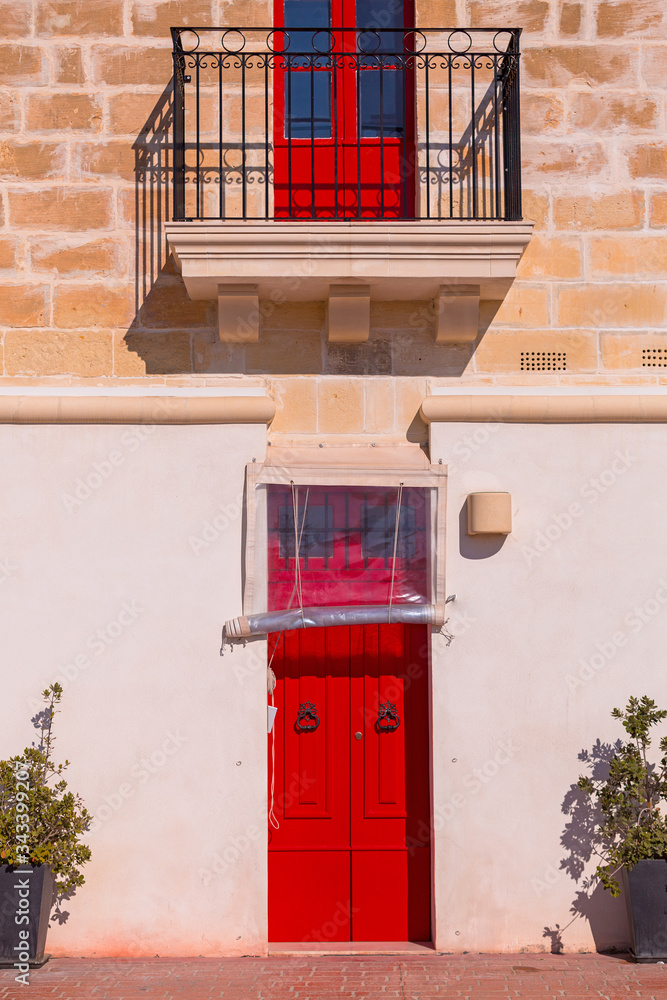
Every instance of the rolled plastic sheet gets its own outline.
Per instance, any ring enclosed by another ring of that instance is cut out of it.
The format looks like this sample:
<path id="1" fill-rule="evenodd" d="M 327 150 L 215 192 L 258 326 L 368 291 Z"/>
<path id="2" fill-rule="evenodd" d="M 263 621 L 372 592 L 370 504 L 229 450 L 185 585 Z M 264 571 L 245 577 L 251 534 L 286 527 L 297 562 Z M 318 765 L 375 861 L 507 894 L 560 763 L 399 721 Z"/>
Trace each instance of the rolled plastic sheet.
<path id="1" fill-rule="evenodd" d="M 445 623 L 445 608 L 440 605 L 414 604 L 395 604 L 389 605 L 346 606 L 330 607 L 309 607 L 301 609 L 279 610 L 228 620 L 224 625 L 225 640 L 243 639 L 253 636 L 305 628 L 345 626 L 375 624 L 407 624 L 441 626 Z"/>

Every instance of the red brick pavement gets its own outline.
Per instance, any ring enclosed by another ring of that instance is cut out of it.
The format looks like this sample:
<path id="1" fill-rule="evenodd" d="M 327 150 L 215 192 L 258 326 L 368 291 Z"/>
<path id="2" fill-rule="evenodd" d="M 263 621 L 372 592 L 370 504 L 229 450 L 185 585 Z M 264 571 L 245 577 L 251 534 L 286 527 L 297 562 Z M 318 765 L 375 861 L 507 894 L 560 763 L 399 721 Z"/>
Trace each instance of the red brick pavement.
<path id="1" fill-rule="evenodd" d="M 560 996 L 572 1000 L 632 1000 L 667 1000 L 667 965 L 635 965 L 622 956 L 578 955 L 438 955 L 428 956 L 344 956 L 219 959 L 53 959 L 42 968 L 31 972 L 28 988 L 15 982 L 12 970 L 0 970 L 0 999 L 9 1000 L 20 997 L 36 1000 L 208 1000 L 326 1000 L 350 998 L 357 1000 L 498 1000 L 551 1000 Z"/>

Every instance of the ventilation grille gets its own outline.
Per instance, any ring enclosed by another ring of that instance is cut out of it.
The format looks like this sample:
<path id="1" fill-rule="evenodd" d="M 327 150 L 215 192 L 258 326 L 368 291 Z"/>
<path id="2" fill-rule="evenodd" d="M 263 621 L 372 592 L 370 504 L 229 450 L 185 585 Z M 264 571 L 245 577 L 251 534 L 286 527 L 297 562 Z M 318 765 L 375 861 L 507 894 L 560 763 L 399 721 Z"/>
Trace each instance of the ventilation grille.
<path id="1" fill-rule="evenodd" d="M 667 367 L 667 348 L 663 349 L 661 348 L 653 349 L 645 348 L 642 352 L 642 367 Z"/>
<path id="2" fill-rule="evenodd" d="M 521 352 L 521 371 L 559 371 L 566 370 L 566 352 L 527 352 Z"/>

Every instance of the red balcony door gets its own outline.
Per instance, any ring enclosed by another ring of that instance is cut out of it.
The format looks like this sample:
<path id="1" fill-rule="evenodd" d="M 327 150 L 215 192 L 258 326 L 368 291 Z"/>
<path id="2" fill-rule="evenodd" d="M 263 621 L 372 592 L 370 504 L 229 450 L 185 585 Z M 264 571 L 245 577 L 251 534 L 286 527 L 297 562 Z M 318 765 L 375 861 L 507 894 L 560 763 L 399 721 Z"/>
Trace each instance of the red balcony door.
<path id="1" fill-rule="evenodd" d="M 430 941 L 429 729 L 428 718 L 428 629 L 394 624 L 299 630 L 268 637 L 276 679 L 274 741 L 269 740 L 269 795 L 273 776 L 273 800 L 278 829 L 269 825 L 269 940 L 274 941 Z M 386 603 L 392 578 L 396 601 L 426 599 L 428 501 L 423 490 L 409 488 L 402 493 L 395 567 L 393 562 L 397 491 L 380 488 L 309 487 L 294 498 L 289 487 L 269 488 L 269 606 L 275 608 L 293 605 L 295 571 L 294 506 L 299 510 L 301 583 L 305 605 Z"/>
<path id="2" fill-rule="evenodd" d="M 274 197 L 276 218 L 409 218 L 415 215 L 415 142 L 414 77 L 409 57 L 413 36 L 405 31 L 414 17 L 412 0 L 276 0 L 275 19 L 276 31 L 274 47 L 285 52 L 277 56 L 274 77 Z"/>

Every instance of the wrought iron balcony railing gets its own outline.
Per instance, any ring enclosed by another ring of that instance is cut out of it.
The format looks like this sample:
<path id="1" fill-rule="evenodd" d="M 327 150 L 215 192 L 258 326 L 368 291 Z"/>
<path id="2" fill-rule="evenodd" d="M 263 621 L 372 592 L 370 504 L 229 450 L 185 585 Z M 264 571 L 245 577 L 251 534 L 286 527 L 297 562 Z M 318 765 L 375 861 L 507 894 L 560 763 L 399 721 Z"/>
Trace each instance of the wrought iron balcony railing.
<path id="1" fill-rule="evenodd" d="M 519 49 L 520 29 L 331 29 L 299 27 L 266 29 L 172 28 L 174 64 L 174 221 L 261 220 L 521 220 Z"/>

